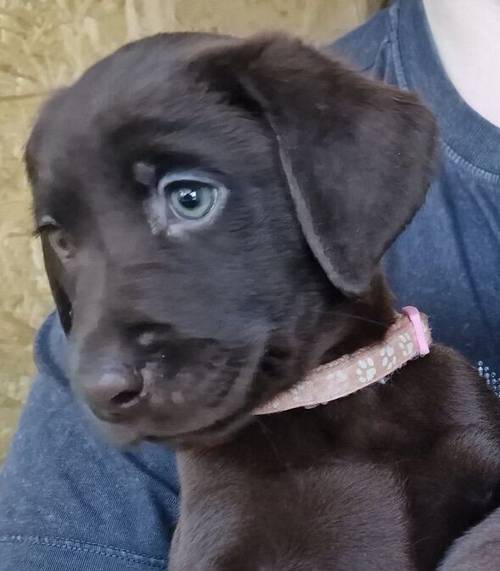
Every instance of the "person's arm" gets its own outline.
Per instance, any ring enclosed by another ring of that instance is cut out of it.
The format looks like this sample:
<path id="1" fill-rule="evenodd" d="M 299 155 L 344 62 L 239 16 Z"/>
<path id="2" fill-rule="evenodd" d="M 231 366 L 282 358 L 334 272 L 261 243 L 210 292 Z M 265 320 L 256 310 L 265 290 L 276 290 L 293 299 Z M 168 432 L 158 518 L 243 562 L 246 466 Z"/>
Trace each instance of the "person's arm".
<path id="1" fill-rule="evenodd" d="M 467 532 L 467 533 L 456 541 L 438 571 L 497 571 L 499 567 L 500 555 L 500 509 L 496 509 L 490 516 Z"/>
<path id="2" fill-rule="evenodd" d="M 72 393 L 65 374 L 66 340 L 57 319 L 52 315 L 43 326 L 36 342 L 35 351 L 39 374 L 34 383 L 6 461 L 0 473 L 0 571 L 135 571 L 165 568 L 170 543 L 177 517 L 178 488 L 174 455 L 166 449 L 148 443 L 133 451 L 121 451 L 101 440 L 96 434 Z"/>

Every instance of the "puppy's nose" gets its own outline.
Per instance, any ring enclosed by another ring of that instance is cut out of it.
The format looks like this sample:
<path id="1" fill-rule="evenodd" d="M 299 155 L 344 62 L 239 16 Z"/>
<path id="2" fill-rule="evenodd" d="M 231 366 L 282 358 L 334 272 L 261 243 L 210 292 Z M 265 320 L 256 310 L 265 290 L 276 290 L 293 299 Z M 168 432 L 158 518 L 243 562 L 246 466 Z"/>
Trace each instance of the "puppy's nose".
<path id="1" fill-rule="evenodd" d="M 121 419 L 128 416 L 137 409 L 138 405 L 142 402 L 145 396 L 143 389 L 144 386 L 143 379 L 139 372 L 130 367 L 113 367 L 102 373 L 99 378 L 91 383 L 85 383 L 84 391 L 86 399 L 94 413 L 100 418 L 110 421 Z"/>

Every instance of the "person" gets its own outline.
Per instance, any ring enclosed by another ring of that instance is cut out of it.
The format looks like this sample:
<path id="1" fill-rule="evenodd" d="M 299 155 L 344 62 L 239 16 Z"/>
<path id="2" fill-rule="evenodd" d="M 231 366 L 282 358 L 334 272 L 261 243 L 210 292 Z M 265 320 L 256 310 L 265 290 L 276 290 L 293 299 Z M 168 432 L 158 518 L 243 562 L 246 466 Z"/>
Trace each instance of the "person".
<path id="1" fill-rule="evenodd" d="M 460 350 L 471 360 L 480 364 L 480 370 L 494 389 L 495 370 L 500 371 L 500 353 L 497 333 L 500 329 L 500 131 L 499 126 L 500 74 L 493 71 L 498 68 L 500 41 L 500 8 L 496 0 L 398 0 L 329 48 L 361 71 L 374 77 L 417 92 L 437 116 L 442 138 L 440 167 L 425 204 L 407 230 L 392 247 L 384 262 L 399 302 L 416 305 L 431 316 L 435 338 Z M 35 343 L 35 356 L 38 372 L 0 478 L 0 571 L 64 570 L 75 571 L 164 569 L 177 514 L 179 489 L 173 455 L 161 447 L 146 442 L 132 451 L 119 451 L 96 439 L 70 390 L 65 370 L 66 340 L 56 316 L 52 314 L 42 326 Z"/>

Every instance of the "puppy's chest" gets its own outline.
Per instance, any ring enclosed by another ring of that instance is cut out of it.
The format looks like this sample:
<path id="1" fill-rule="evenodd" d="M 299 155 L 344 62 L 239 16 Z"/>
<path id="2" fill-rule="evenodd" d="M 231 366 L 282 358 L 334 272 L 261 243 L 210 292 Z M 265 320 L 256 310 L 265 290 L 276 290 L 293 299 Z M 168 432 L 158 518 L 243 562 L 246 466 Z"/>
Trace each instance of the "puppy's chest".
<path id="1" fill-rule="evenodd" d="M 409 530 L 403 488 L 390 469 L 363 462 L 355 464 L 341 460 L 328 466 L 291 467 L 271 472 L 254 471 L 252 467 L 214 470 L 204 475 L 197 473 L 208 484 L 183 487 L 183 500 L 181 520 L 177 532 L 173 571 L 192 569 L 253 571 L 317 570 L 333 569 L 338 570 L 377 569 L 371 565 L 375 561 L 395 569 L 413 569 L 407 548 Z"/>
<path id="2" fill-rule="evenodd" d="M 201 455 L 186 455 L 179 458 L 183 500 L 174 553 L 174 571 L 187 569 L 228 570 L 350 570 L 382 569 L 419 570 L 434 569 L 453 540 L 489 510 L 492 483 L 487 474 L 494 474 L 496 469 L 492 464 L 486 471 L 479 461 L 463 467 L 455 442 L 466 442 L 463 432 L 434 435 L 408 429 L 408 424 L 391 415 L 359 416 L 356 422 L 331 423 L 332 432 L 325 429 L 324 419 L 303 412 L 304 417 L 284 427 L 273 426 L 274 420 L 259 429 L 250 430 L 228 448 Z"/>

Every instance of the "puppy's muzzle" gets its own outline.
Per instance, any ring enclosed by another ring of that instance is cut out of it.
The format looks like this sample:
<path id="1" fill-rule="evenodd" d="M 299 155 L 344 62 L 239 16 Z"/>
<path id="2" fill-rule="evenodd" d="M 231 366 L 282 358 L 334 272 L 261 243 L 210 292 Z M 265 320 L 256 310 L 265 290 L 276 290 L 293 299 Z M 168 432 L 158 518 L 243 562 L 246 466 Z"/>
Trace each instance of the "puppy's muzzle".
<path id="1" fill-rule="evenodd" d="M 189 443 L 191 437 L 198 439 L 201 433 L 211 439 L 214 433 L 227 434 L 249 420 L 252 407 L 248 400 L 251 385 L 266 348 L 267 333 L 262 331 L 252 342 L 236 345 L 213 339 L 184 337 L 170 327 L 160 329 L 148 328 L 147 335 L 141 330 L 141 334 L 127 335 L 123 328 L 114 330 L 101 324 L 100 328 L 92 329 L 84 334 L 79 329 L 75 330 L 72 383 L 94 418 L 100 420 L 95 426 L 111 441 L 124 445 L 132 444 L 145 439 L 166 442 L 172 445 Z"/>

